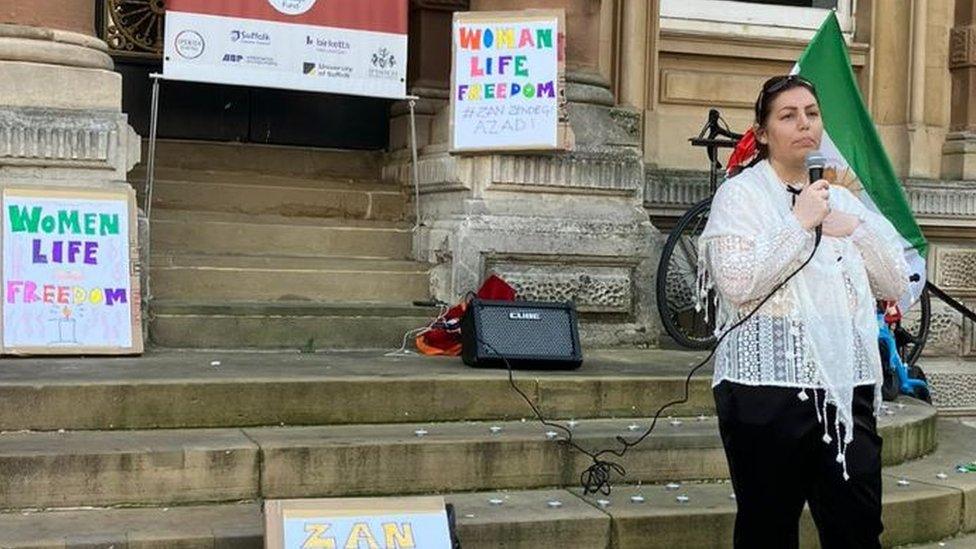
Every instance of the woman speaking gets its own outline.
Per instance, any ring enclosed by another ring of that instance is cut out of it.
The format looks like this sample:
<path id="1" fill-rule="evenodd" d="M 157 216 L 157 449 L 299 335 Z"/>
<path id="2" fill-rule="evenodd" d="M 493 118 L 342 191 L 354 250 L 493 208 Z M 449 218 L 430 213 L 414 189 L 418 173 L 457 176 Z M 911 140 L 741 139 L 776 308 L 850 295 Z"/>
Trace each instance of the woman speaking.
<path id="1" fill-rule="evenodd" d="M 716 288 L 719 336 L 734 326 L 789 277 L 757 313 L 725 336 L 715 354 L 713 389 L 722 437 L 738 507 L 734 533 L 736 549 L 798 547 L 799 516 L 808 502 L 824 549 L 881 547 L 881 440 L 876 431 L 882 376 L 877 340 L 876 299 L 899 299 L 907 290 L 909 271 L 895 230 L 885 218 L 870 211 L 845 188 L 833 187 L 825 180 L 809 181 L 806 156 L 820 149 L 823 127 L 815 85 L 797 75 L 773 77 L 764 83 L 755 104 L 756 161 L 718 188 L 700 244 L 702 292 Z M 813 252 L 810 262 L 791 278 Z"/>

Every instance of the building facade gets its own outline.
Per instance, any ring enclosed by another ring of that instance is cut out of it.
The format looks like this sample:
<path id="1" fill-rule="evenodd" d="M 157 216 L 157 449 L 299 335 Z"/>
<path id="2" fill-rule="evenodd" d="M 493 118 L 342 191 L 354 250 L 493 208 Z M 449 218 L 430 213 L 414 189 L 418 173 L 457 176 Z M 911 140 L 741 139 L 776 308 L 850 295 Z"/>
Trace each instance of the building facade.
<path id="1" fill-rule="evenodd" d="M 756 90 L 767 77 L 789 71 L 829 9 L 835 9 L 847 40 L 858 84 L 925 233 L 932 243 L 929 277 L 960 300 L 976 303 L 976 114 L 976 0 L 532 0 L 410 0 L 408 92 L 417 96 L 420 224 L 412 245 L 414 259 L 430 264 L 430 296 L 451 302 L 475 287 L 487 272 L 498 272 L 529 299 L 573 299 L 581 310 L 585 340 L 595 344 L 657 344 L 660 332 L 653 296 L 654 272 L 669 222 L 708 193 L 705 155 L 686 140 L 700 130 L 709 107 L 718 107 L 734 131 L 749 127 Z M 137 137 L 148 134 L 149 73 L 159 70 L 165 9 L 163 0 L 47 0 L 29 4 L 0 1 L 0 140 L 0 173 L 33 178 L 38 171 L 123 181 L 141 154 Z M 448 101 L 451 20 L 455 11 L 505 11 L 529 7 L 565 9 L 567 111 L 577 147 L 568 153 L 452 155 L 448 150 Z M 404 102 L 173 83 L 164 96 L 161 138 L 383 151 L 383 179 L 400 182 L 406 202 L 411 199 L 408 108 Z M 937 303 L 928 353 L 964 357 L 976 354 L 976 333 L 955 313 Z M 82 150 L 70 132 L 95 132 L 99 147 Z"/>

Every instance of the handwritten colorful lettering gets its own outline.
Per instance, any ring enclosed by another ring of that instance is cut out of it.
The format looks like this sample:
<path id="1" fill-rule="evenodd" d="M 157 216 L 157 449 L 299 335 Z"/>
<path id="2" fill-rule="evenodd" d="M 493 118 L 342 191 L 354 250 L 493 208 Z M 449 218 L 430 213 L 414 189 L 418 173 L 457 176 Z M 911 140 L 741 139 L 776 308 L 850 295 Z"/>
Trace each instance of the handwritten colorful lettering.
<path id="1" fill-rule="evenodd" d="M 4 192 L 3 255 L 3 346 L 32 348 L 58 346 L 75 347 L 128 347 L 132 343 L 131 314 L 131 283 L 129 263 L 129 217 L 128 202 L 123 196 L 116 199 L 101 199 L 21 194 Z"/>
<path id="2" fill-rule="evenodd" d="M 527 17 L 522 20 L 512 17 L 494 21 L 479 21 L 476 14 L 457 14 L 454 25 L 454 88 L 452 92 L 453 116 L 453 146 L 455 150 L 516 149 L 535 149 L 556 148 L 559 98 L 558 18 Z"/>

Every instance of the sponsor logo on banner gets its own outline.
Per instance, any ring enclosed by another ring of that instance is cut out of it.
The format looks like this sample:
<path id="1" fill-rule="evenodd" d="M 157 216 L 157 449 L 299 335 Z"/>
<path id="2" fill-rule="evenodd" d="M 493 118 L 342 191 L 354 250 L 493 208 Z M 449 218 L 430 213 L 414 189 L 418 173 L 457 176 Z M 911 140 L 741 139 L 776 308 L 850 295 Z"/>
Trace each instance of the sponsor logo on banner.
<path id="1" fill-rule="evenodd" d="M 243 63 L 248 65 L 269 66 L 277 66 L 278 64 L 275 58 L 266 56 L 244 55 L 233 53 L 226 53 L 222 58 L 222 62 L 236 64 Z"/>
<path id="2" fill-rule="evenodd" d="M 200 57 L 203 53 L 205 49 L 205 42 L 202 36 L 197 32 L 193 30 L 185 30 L 178 33 L 175 38 L 175 51 L 182 57 L 188 59 L 195 59 Z"/>
<path id="3" fill-rule="evenodd" d="M 338 79 L 351 79 L 354 67 L 311 62 L 303 62 L 303 74 L 320 77 Z"/>
<path id="4" fill-rule="evenodd" d="M 244 44 L 265 45 L 270 45 L 271 41 L 270 34 L 266 32 L 239 30 L 232 30 L 230 34 L 231 40 L 232 42 Z"/>
<path id="5" fill-rule="evenodd" d="M 310 10 L 316 2 L 316 0 L 268 0 L 272 7 L 281 13 L 288 15 L 300 15 Z"/>
<path id="6" fill-rule="evenodd" d="M 396 69 L 398 62 L 394 54 L 385 47 L 382 47 L 372 54 L 371 61 L 371 66 L 368 72 L 369 76 L 373 78 L 390 79 L 398 79 L 399 75 Z"/>
<path id="7" fill-rule="evenodd" d="M 342 40 L 336 40 L 308 35 L 306 35 L 306 47 L 313 48 L 318 52 L 336 54 L 346 54 L 351 49 L 351 45 L 348 41 Z"/>

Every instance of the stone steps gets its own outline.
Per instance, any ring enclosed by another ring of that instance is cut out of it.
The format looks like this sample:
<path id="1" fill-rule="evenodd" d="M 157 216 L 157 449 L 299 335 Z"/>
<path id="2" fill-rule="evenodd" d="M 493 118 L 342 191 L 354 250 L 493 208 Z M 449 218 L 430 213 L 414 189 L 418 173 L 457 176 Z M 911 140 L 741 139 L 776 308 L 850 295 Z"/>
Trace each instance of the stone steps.
<path id="1" fill-rule="evenodd" d="M 266 175 L 249 172 L 198 172 L 163 168 L 158 170 L 153 185 L 153 213 L 163 210 L 203 211 L 235 213 L 253 215 L 279 215 L 287 217 L 307 217 L 397 221 L 405 220 L 408 214 L 405 210 L 406 198 L 397 186 L 373 181 L 355 181 L 340 179 L 325 179 L 311 180 Z M 130 179 L 140 193 L 140 204 L 144 202 L 144 176 L 130 175 Z"/>
<path id="2" fill-rule="evenodd" d="M 582 496 L 580 488 L 554 488 L 445 494 L 445 499 L 456 507 L 459 539 L 465 549 L 495 547 L 526 548 L 533 547 L 688 548 L 731 547 L 735 507 L 729 482 L 684 483 L 673 490 L 663 484 L 617 485 L 610 496 Z M 246 502 L 201 506 L 134 509 L 99 509 L 0 514 L 0 546 L 14 548 L 62 547 L 67 543 L 127 543 L 132 546 L 151 542 L 166 546 L 261 547 L 263 527 L 259 504 Z M 953 464 L 976 451 L 976 428 L 959 421 L 941 420 L 939 448 L 927 457 L 885 469 L 883 494 L 885 530 L 882 540 L 885 548 L 935 540 L 976 530 L 976 517 L 973 513 L 976 490 L 976 474 L 953 473 Z M 807 511 L 801 522 L 802 547 L 817 547 L 815 531 Z M 643 503 L 631 501 L 634 495 L 643 496 Z M 949 475 L 943 479 L 934 475 L 943 470 Z M 687 496 L 687 502 L 677 502 L 677 495 Z"/>
<path id="3" fill-rule="evenodd" d="M 162 210 L 154 213 L 151 235 L 154 257 L 176 253 L 193 254 L 207 253 L 218 254 L 284 256 L 314 256 L 407 259 L 411 256 L 412 234 L 411 227 L 389 222 L 362 222 L 358 224 L 331 219 L 299 218 L 207 212 L 187 212 L 172 210 Z"/>
<path id="4" fill-rule="evenodd" d="M 305 349 L 400 348 L 405 333 L 428 324 L 432 311 L 408 307 L 412 301 L 426 301 L 430 294 L 429 266 L 411 261 L 413 234 L 408 222 L 407 199 L 398 184 L 382 181 L 383 153 L 173 140 L 160 140 L 157 150 L 150 235 L 150 343 L 171 348 Z M 128 174 L 144 204 L 146 165 Z"/>
<path id="5" fill-rule="evenodd" d="M 158 299 L 201 300 L 217 302 L 238 301 L 297 301 L 399 303 L 429 299 L 428 267 L 411 261 L 340 258 L 245 256 L 200 254 L 160 255 L 154 256 L 151 268 L 152 296 Z"/>
<path id="6" fill-rule="evenodd" d="M 398 349 L 403 343 L 405 334 L 424 326 L 437 316 L 436 309 L 412 306 L 408 303 L 304 302 L 298 301 L 272 302 L 228 302 L 169 300 L 155 300 L 151 307 L 150 342 L 159 347 L 190 349 L 256 349 L 329 350 Z"/>
<path id="7" fill-rule="evenodd" d="M 141 357 L 61 358 L 25 358 L 5 360 L 0 372 L 0 431 L 220 428 L 226 427 L 409 423 L 515 419 L 528 418 L 532 411 L 510 387 L 506 371 L 468 368 L 456 357 L 388 356 L 376 351 L 303 353 L 184 350 L 151 350 Z M 547 418 L 624 418 L 652 416 L 661 405 L 683 397 L 686 372 L 706 355 L 699 353 L 652 350 L 587 350 L 582 367 L 572 372 L 515 371 L 516 384 L 532 398 Z M 710 373 L 707 366 L 691 382 L 688 402 L 668 409 L 664 415 L 714 415 Z"/>
<path id="8" fill-rule="evenodd" d="M 220 142 L 170 139 L 157 140 L 156 156 L 156 169 L 169 168 L 196 171 L 240 171 L 315 179 L 340 177 L 359 180 L 378 179 L 382 165 L 383 152 L 342 150 L 232 142 Z M 145 140 L 142 158 L 148 158 Z"/>
<path id="9" fill-rule="evenodd" d="M 185 507 L 71 510 L 25 513 L 0 514 L 0 547 L 12 549 L 62 549 L 66 547 L 169 548 L 263 549 L 263 518 L 260 506 L 253 503 Z"/>
<path id="10" fill-rule="evenodd" d="M 545 434 L 552 429 L 535 421 L 479 422 L 222 429 L 123 431 L 21 432 L 0 434 L 0 509 L 127 505 L 169 505 L 242 500 L 260 497 L 273 499 L 424 494 L 575 485 L 590 459 Z M 715 418 L 685 418 L 680 426 L 661 421 L 650 437 L 620 461 L 626 465 L 628 482 L 659 483 L 674 481 L 725 479 L 728 473 Z M 935 413 L 929 406 L 910 403 L 898 417 L 882 418 L 879 428 L 886 441 L 884 464 L 893 465 L 931 453 L 935 443 Z M 616 448 L 616 436 L 637 437 L 641 432 L 629 430 L 628 425 L 650 425 L 650 418 L 625 420 L 582 420 L 573 427 L 574 440 L 587 449 Z"/>
<path id="11" fill-rule="evenodd" d="M 976 534 L 970 534 L 963 533 L 943 538 L 939 540 L 926 543 L 903 545 L 898 549 L 969 549 L 976 548 Z"/>

